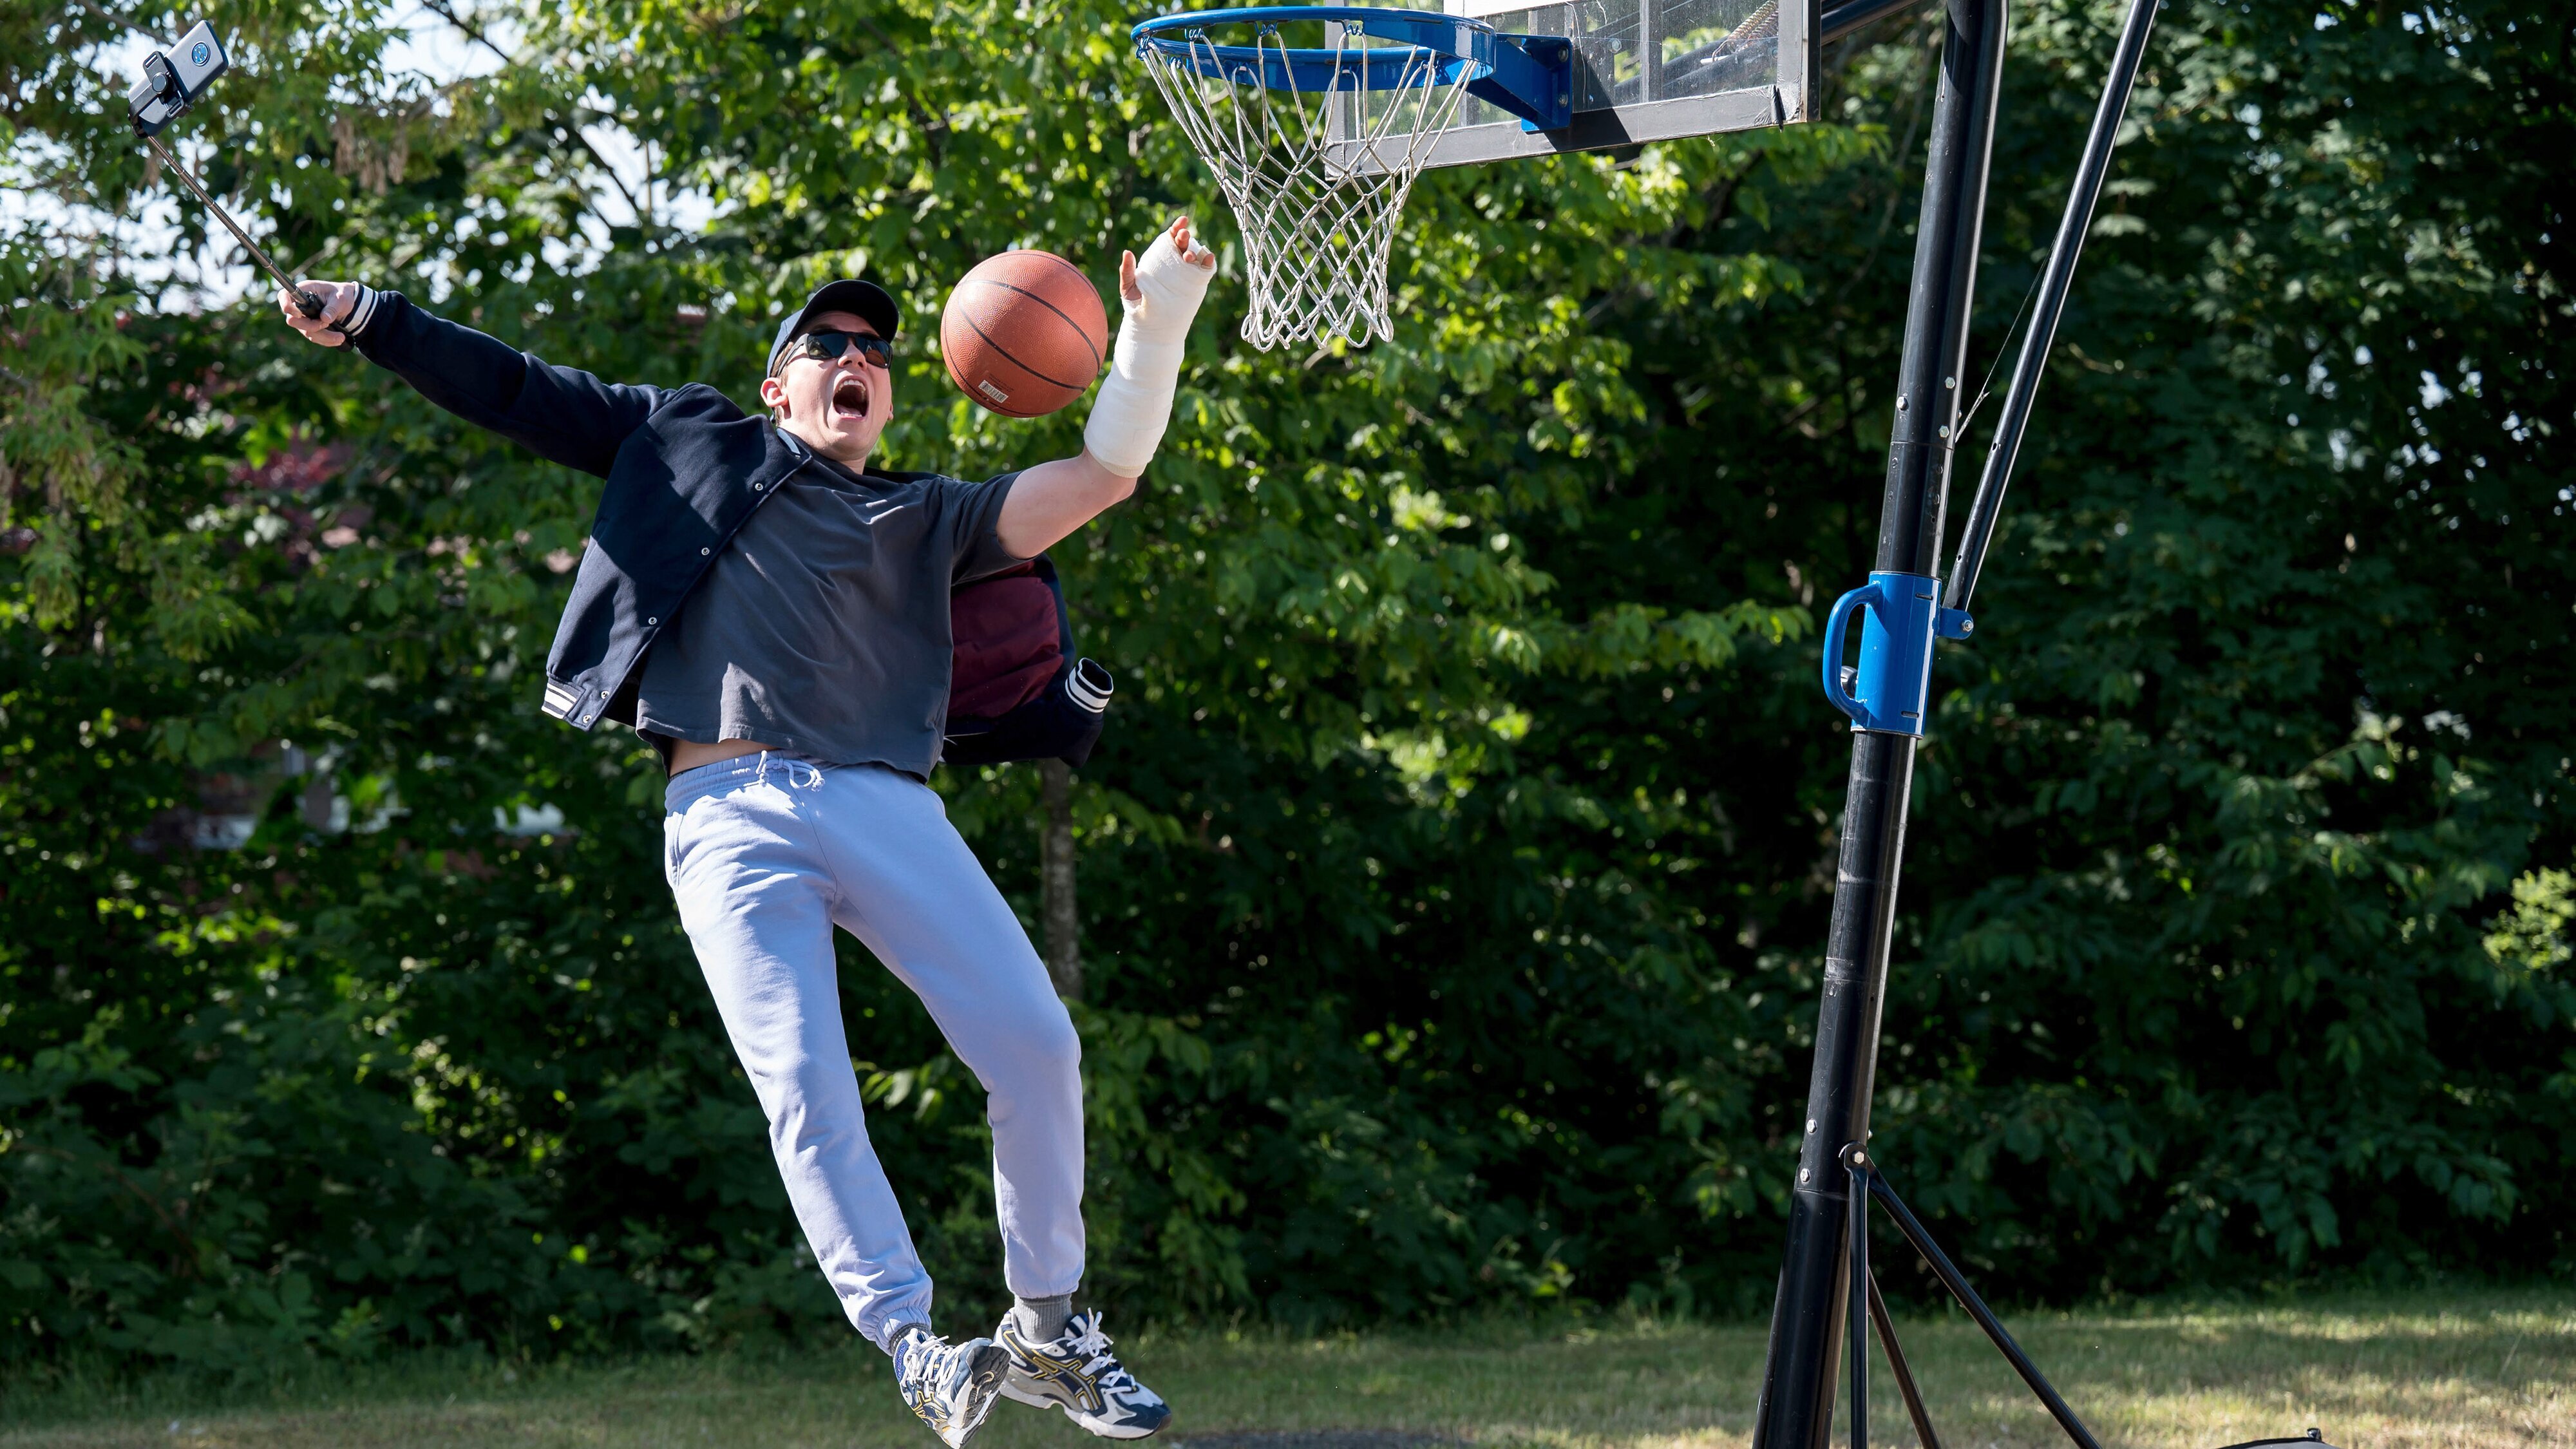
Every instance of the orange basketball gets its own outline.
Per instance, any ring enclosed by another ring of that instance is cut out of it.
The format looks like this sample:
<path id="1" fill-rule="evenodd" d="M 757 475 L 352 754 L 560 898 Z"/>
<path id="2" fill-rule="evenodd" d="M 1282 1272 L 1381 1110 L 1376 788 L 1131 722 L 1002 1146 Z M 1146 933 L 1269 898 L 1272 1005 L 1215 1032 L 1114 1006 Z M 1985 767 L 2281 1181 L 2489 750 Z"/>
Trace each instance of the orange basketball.
<path id="1" fill-rule="evenodd" d="M 1108 334 L 1104 305 L 1095 285 L 1067 260 L 1043 251 L 1017 249 L 979 263 L 950 293 L 941 321 L 941 348 L 951 380 L 980 406 L 1009 417 L 1028 418 L 1054 413 L 1079 397 L 1097 377 L 1105 359 Z"/>

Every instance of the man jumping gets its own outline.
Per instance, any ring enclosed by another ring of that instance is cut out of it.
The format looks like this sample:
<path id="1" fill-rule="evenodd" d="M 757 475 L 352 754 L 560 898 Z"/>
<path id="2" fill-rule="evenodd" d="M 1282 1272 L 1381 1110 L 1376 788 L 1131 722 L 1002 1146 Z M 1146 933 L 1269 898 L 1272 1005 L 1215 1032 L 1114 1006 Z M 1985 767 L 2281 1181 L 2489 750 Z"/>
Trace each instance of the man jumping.
<path id="1" fill-rule="evenodd" d="M 610 385 L 432 315 L 400 294 L 347 283 L 306 283 L 326 304 L 310 321 L 281 293 L 285 320 L 321 346 L 350 344 L 449 412 L 607 482 L 547 666 L 544 710 L 586 731 L 603 718 L 632 725 L 666 757 L 665 873 L 728 1034 L 768 1118 L 774 1153 L 805 1237 L 854 1327 L 891 1356 L 905 1403 L 953 1449 L 978 1428 L 999 1395 L 1063 1410 L 1095 1435 L 1141 1439 L 1163 1426 L 1170 1410 L 1118 1362 L 1096 1312 L 1071 1308 L 1084 1266 L 1083 1130 L 1078 1037 L 1024 931 L 925 783 L 939 757 L 951 672 L 950 591 L 1037 555 L 1130 494 L 1165 432 L 1188 328 L 1215 267 L 1183 217 L 1121 263 L 1122 325 L 1078 455 L 979 482 L 866 468 L 895 404 L 889 363 L 900 311 L 884 289 L 860 279 L 826 284 L 777 329 L 760 395 L 771 415 L 750 417 L 713 388 Z M 993 1335 L 952 1344 L 931 1329 L 932 1288 L 866 1130 L 839 1006 L 832 929 L 853 933 L 913 991 L 987 1092 L 1006 1282 L 1016 1301 Z"/>

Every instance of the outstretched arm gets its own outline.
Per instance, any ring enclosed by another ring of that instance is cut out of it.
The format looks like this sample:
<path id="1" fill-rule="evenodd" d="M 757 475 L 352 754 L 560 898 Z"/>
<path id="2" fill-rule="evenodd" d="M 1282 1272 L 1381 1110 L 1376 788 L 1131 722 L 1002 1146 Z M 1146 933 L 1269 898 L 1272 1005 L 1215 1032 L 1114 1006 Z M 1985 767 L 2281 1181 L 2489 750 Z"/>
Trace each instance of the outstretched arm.
<path id="1" fill-rule="evenodd" d="M 468 327 L 437 318 L 396 292 L 380 292 L 354 283 L 306 281 L 303 288 L 322 299 L 321 317 L 308 320 L 281 289 L 278 303 L 286 321 L 309 340 L 330 348 L 351 344 L 372 361 L 397 374 L 430 401 L 465 420 L 519 442 L 545 458 L 605 477 L 619 446 L 662 401 L 659 388 L 605 383 L 584 371 L 546 363 Z M 346 324 L 346 335 L 328 330 L 332 321 Z"/>
<path id="2" fill-rule="evenodd" d="M 1192 237 L 1190 218 L 1180 217 L 1154 239 L 1141 262 L 1133 252 L 1122 254 L 1121 289 L 1124 310 L 1108 378 L 1099 386 L 1080 455 L 1026 468 L 1012 485 L 996 524 L 998 543 L 1016 558 L 1036 556 L 1133 492 L 1136 480 L 1150 461 L 1167 426 L 1190 325 L 1215 268 L 1214 254 Z"/>

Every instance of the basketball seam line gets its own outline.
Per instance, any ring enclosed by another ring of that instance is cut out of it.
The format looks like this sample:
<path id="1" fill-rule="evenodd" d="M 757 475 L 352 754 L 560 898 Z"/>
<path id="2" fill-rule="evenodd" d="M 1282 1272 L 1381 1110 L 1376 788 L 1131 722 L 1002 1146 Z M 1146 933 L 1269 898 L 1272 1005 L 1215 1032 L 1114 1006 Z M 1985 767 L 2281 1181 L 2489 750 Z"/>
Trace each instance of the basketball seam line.
<path id="1" fill-rule="evenodd" d="M 948 362 L 951 377 L 964 392 L 981 399 L 981 404 L 992 411 L 1016 418 L 1027 418 L 1039 415 L 1012 409 L 1008 406 L 1008 392 L 999 403 L 982 391 L 983 387 L 993 385 L 990 378 L 978 379 L 979 385 L 971 385 L 957 371 L 957 361 L 952 356 Z M 1058 386 L 1065 386 L 1028 367 L 999 347 L 970 317 L 965 322 L 997 354 L 1041 381 Z"/>
<path id="2" fill-rule="evenodd" d="M 1002 286 L 1027 296 L 1054 312 L 1088 342 L 1089 334 L 1067 314 L 1046 299 L 1008 282 L 987 282 L 988 285 Z M 1045 251 L 1031 251 L 1030 255 L 1041 257 L 1059 267 L 1064 274 L 1089 286 L 1088 278 L 1066 259 Z M 1098 348 L 1094 347 L 1094 371 L 1095 377 L 1103 360 Z M 1103 331 L 1108 328 L 1104 305 Z M 1093 294 L 1097 301 L 1098 293 L 1094 287 Z"/>
<path id="3" fill-rule="evenodd" d="M 1056 315 L 1085 340 L 1087 349 L 1094 352 L 1093 374 L 1095 378 L 1101 364 L 1098 349 L 1090 347 L 1088 334 L 1081 325 L 1044 297 L 1009 283 L 978 278 L 976 284 L 1008 290 L 1037 303 Z M 969 326 L 984 340 L 1011 361 L 1036 377 L 1058 386 L 1088 388 L 1090 382 L 1074 383 L 1052 377 L 1031 366 L 1003 348 L 969 313 L 965 318 Z"/>
<path id="4" fill-rule="evenodd" d="M 1007 405 L 1011 393 L 1005 392 L 1001 401 L 995 401 L 984 389 L 988 386 L 1000 391 L 989 377 L 977 379 L 972 385 L 958 373 L 956 360 L 949 360 L 950 375 L 960 389 L 992 411 L 1014 417 L 1030 417 L 1038 415 L 1014 410 Z M 998 355 L 1029 372 L 1032 377 L 1052 384 L 1052 380 L 1026 367 L 994 345 L 993 349 Z M 992 342 L 970 319 L 966 325 L 988 344 Z"/>
<path id="5" fill-rule="evenodd" d="M 1053 386 L 1071 388 L 1077 395 L 1089 385 L 1069 383 L 1046 374 L 1031 366 L 1005 349 L 970 316 L 966 320 L 971 330 L 999 356 L 1028 373 L 1035 379 Z"/>

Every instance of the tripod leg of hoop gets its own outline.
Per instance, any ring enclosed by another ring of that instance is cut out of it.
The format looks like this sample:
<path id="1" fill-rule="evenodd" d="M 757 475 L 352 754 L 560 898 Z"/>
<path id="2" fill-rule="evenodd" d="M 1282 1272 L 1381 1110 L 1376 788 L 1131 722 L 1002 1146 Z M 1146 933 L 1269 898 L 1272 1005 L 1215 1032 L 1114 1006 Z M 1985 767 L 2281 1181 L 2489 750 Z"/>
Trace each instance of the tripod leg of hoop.
<path id="1" fill-rule="evenodd" d="M 1847 1314 L 1850 1449 L 1868 1449 L 1867 1393 L 1869 1328 L 1868 1293 L 1872 1282 L 1868 1245 L 1869 1168 L 1856 1147 L 1850 1155 L 1848 1190 L 1849 1245 L 1848 1253 L 1849 1303 Z"/>
<path id="2" fill-rule="evenodd" d="M 1896 1334 L 1892 1319 L 1873 1271 L 1868 1278 L 1868 1303 L 1869 1317 L 1875 1329 L 1922 1449 L 1942 1449 Z"/>

